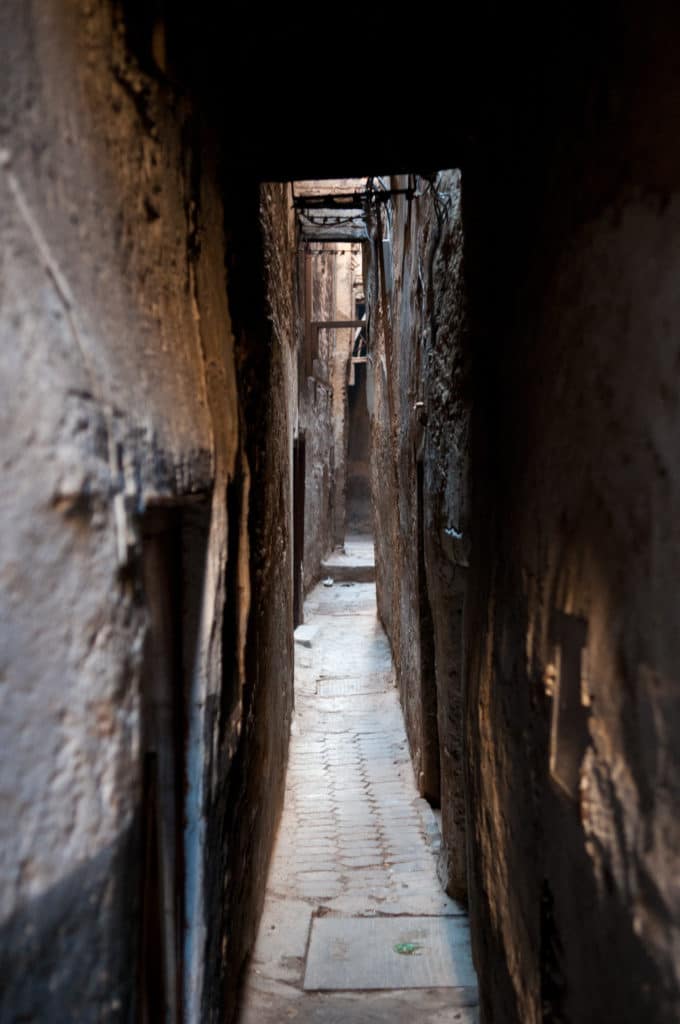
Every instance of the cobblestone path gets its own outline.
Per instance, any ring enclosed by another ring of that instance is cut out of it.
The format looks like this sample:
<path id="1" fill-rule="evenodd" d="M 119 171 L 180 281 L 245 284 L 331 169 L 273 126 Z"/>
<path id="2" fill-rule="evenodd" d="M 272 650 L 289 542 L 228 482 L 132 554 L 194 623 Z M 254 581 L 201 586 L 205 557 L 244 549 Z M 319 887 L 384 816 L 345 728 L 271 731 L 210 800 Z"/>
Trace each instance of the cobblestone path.
<path id="1" fill-rule="evenodd" d="M 296 703 L 284 810 L 267 887 L 265 910 L 245 986 L 241 1024 L 271 1024 L 288 1020 L 334 1024 L 417 1020 L 426 1024 L 471 1024 L 477 1020 L 477 991 L 471 966 L 465 911 L 442 891 L 435 873 L 439 834 L 435 816 L 416 790 L 387 640 L 376 616 L 374 584 L 337 584 L 314 589 L 305 606 L 305 625 L 296 631 Z M 453 981 L 445 987 L 395 987 L 394 976 L 417 978 L 427 964 L 427 941 L 402 943 L 376 938 L 370 919 L 390 917 L 389 930 L 425 926 L 412 934 L 425 936 L 430 925 L 454 928 L 456 945 L 445 951 Z M 337 919 L 332 926 L 338 934 L 323 945 L 328 916 Z M 352 972 L 363 972 L 362 988 L 370 991 L 352 990 Z M 394 950 L 415 955 L 395 957 Z"/>

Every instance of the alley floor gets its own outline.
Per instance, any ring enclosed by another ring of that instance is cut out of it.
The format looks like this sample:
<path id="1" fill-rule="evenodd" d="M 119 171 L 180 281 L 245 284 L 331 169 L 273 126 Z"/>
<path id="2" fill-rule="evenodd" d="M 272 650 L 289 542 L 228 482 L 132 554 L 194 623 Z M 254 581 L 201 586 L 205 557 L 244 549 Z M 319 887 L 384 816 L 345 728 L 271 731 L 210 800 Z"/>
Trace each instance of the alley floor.
<path id="1" fill-rule="evenodd" d="M 445 895 L 437 879 L 436 860 L 440 833 L 429 805 L 417 795 L 387 641 L 377 619 L 374 583 L 335 582 L 332 586 L 318 585 L 305 604 L 305 625 L 296 630 L 296 712 L 293 724 L 284 810 L 268 882 L 264 912 L 244 988 L 241 1024 L 272 1024 L 287 1020 L 318 1024 L 372 1024 L 418 1020 L 424 1024 L 473 1024 L 478 1020 L 476 981 L 471 961 L 467 919 L 463 908 Z"/>

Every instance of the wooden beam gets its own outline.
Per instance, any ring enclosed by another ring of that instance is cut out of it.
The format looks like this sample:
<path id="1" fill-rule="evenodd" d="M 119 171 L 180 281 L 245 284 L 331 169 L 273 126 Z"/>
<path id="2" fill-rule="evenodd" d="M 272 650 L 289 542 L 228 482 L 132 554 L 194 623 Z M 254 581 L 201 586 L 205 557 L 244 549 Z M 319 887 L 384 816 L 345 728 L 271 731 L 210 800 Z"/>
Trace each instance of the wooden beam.
<path id="1" fill-rule="evenodd" d="M 366 220 L 366 210 L 361 206 L 348 206 L 343 210 L 335 209 L 329 206 L 323 206 L 313 210 L 296 208 L 298 216 L 302 218 L 305 224 L 309 224 L 314 227 L 325 218 L 331 222 L 341 223 L 345 220 Z"/>
<path id="2" fill-rule="evenodd" d="M 325 328 L 333 329 L 346 328 L 356 328 L 366 326 L 366 320 L 335 320 L 331 321 L 312 321 L 311 326 L 316 329 Z"/>
<path id="3" fill-rule="evenodd" d="M 333 213 L 337 216 L 339 212 L 345 212 L 355 210 L 363 212 L 367 194 L 365 191 L 360 193 L 330 194 L 316 196 L 304 195 L 296 195 L 293 202 L 294 208 L 304 214 L 308 211 L 314 211 L 314 215 L 329 215 Z"/>
<path id="4" fill-rule="evenodd" d="M 335 225 L 331 224 L 325 225 L 301 225 L 301 236 L 303 240 L 318 241 L 350 242 L 368 240 L 368 231 L 364 223 L 356 225 Z"/>

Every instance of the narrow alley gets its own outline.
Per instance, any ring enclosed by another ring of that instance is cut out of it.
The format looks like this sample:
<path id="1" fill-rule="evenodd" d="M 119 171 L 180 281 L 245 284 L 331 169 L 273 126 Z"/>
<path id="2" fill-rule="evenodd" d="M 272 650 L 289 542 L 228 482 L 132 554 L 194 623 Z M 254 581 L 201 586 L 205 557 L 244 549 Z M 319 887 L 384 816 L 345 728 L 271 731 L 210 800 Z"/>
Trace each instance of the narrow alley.
<path id="1" fill-rule="evenodd" d="M 680 1022 L 680 3 L 672 0 L 523 5 L 466 0 L 410 12 L 373 4 L 349 9 L 188 0 L 0 0 L 0 1024 L 667 1024 Z"/>
<path id="2" fill-rule="evenodd" d="M 305 604 L 305 623 L 295 631 L 295 707 L 283 814 L 274 850 L 259 934 L 247 976 L 241 1024 L 277 1024 L 281 1021 L 356 1024 L 421 1021 L 425 1024 L 477 1021 L 477 988 L 471 957 L 467 917 L 462 906 L 446 896 L 435 872 L 441 837 L 435 814 L 416 790 L 388 642 L 376 616 L 375 584 L 349 582 L 353 569 L 365 574 L 367 542 L 348 543 L 341 564 L 345 581 L 316 585 Z"/>

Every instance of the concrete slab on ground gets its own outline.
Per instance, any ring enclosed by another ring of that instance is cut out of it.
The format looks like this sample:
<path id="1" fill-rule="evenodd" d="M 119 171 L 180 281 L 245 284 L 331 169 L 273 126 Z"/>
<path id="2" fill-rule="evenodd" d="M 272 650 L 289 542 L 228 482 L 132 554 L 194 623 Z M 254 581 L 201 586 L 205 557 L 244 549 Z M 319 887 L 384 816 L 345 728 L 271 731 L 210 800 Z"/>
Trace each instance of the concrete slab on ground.
<path id="1" fill-rule="evenodd" d="M 352 537 L 347 539 L 343 548 L 334 550 L 322 563 L 321 570 L 323 577 L 332 579 L 336 582 L 357 582 L 370 583 L 375 580 L 375 568 L 373 543 L 371 538 Z"/>
<path id="2" fill-rule="evenodd" d="M 415 1024 L 479 1024 L 479 1009 L 471 1003 L 464 990 L 450 989 L 421 989 L 363 992 L 301 992 L 291 986 L 274 986 L 261 979 L 256 979 L 252 987 L 258 1001 L 253 1001 L 244 1007 L 239 1024 L 280 1024 L 291 1021 L 295 1024 Z"/>
<path id="3" fill-rule="evenodd" d="M 307 624 L 302 624 L 297 627 L 294 632 L 294 637 L 295 643 L 307 648 L 311 648 L 317 632 L 317 630 L 313 625 Z"/>
<path id="4" fill-rule="evenodd" d="M 395 685 L 392 671 L 382 673 L 380 672 L 365 677 L 353 675 L 328 678 L 324 677 L 319 678 L 317 685 L 317 694 L 321 697 L 347 697 L 355 695 L 384 692 Z"/>
<path id="5" fill-rule="evenodd" d="M 470 939 L 467 921 L 461 916 L 450 917 L 317 917 L 313 919 L 303 988 L 307 990 L 357 990 L 448 987 L 471 989 L 476 1003 L 476 978 L 470 955 Z"/>
<path id="6" fill-rule="evenodd" d="M 357 582 L 370 583 L 375 581 L 375 567 L 371 565 L 357 565 L 348 560 L 343 562 L 327 560 L 321 563 L 321 571 L 323 578 L 331 581 L 335 584 L 346 582 Z"/>

